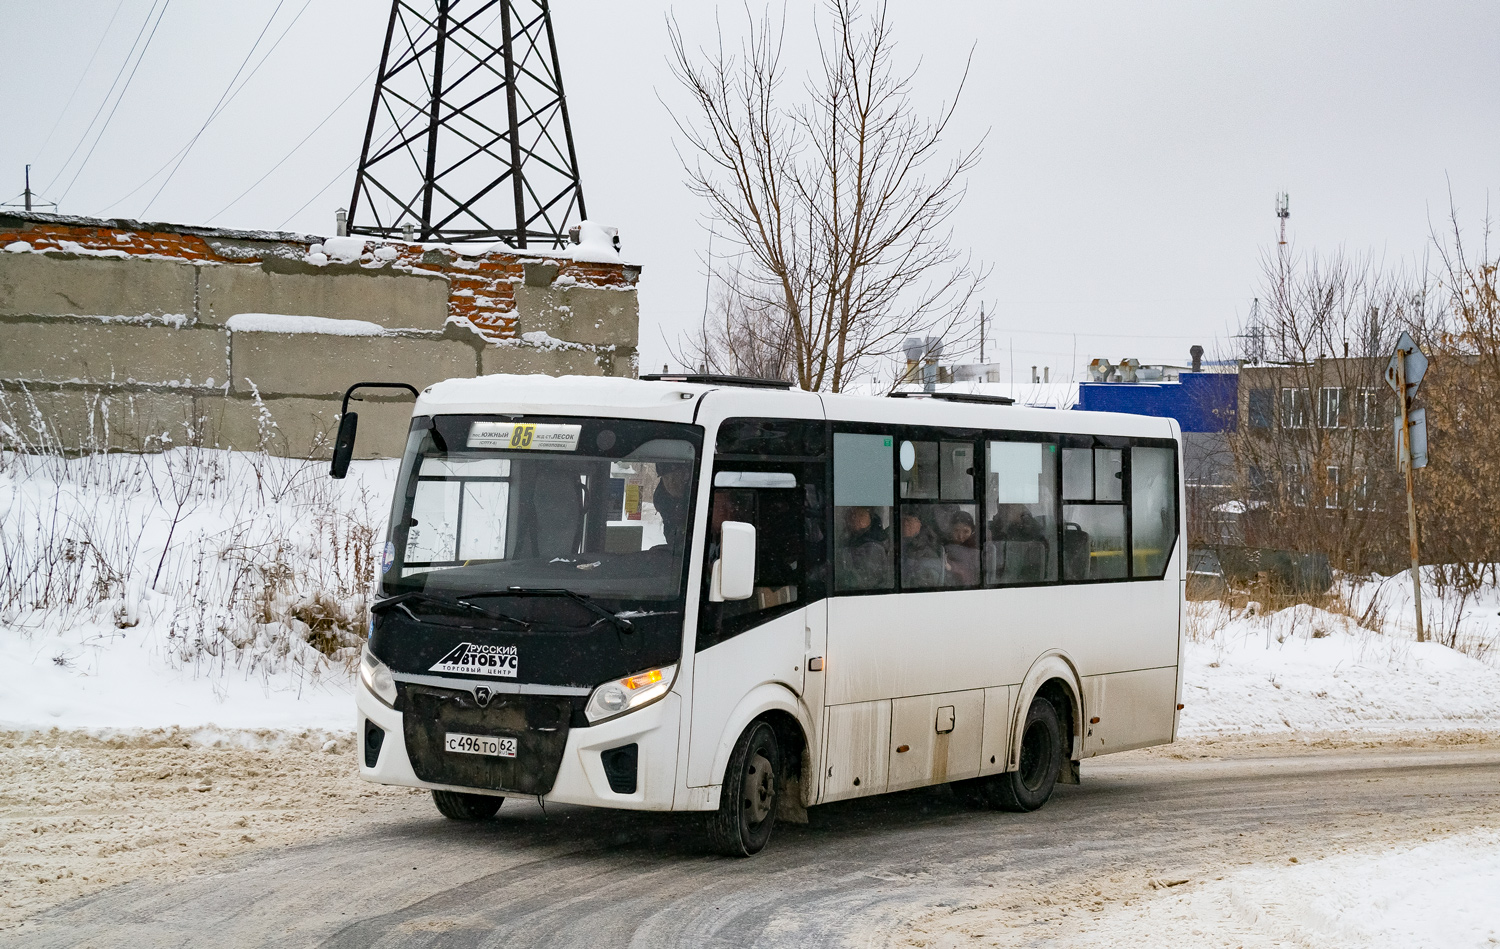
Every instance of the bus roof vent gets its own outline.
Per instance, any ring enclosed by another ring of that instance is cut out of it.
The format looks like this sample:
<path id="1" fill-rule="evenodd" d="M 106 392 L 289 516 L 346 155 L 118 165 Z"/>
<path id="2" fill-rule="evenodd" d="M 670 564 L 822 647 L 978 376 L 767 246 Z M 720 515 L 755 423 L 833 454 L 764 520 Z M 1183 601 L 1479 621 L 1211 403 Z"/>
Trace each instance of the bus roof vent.
<path id="1" fill-rule="evenodd" d="M 994 396 L 968 393 L 950 392 L 918 392 L 896 391 L 887 394 L 889 398 L 933 399 L 954 402 L 1008 406 L 1015 403 L 1014 398 L 1003 396 Z"/>
<path id="2" fill-rule="evenodd" d="M 658 373 L 639 376 L 641 381 L 658 381 L 696 384 L 733 386 L 788 390 L 794 388 L 793 383 L 777 380 L 729 375 L 692 373 L 676 374 Z"/>

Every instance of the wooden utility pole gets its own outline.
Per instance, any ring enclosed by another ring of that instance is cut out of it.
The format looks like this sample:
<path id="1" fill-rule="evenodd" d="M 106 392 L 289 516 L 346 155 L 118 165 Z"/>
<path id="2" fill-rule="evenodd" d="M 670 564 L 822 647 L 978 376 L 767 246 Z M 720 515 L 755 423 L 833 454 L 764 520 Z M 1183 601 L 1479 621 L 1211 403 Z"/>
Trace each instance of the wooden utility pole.
<path id="1" fill-rule="evenodd" d="M 1394 360 L 1397 376 L 1397 392 L 1402 430 L 1400 463 L 1404 470 L 1407 499 L 1411 565 L 1410 569 L 1414 596 L 1417 642 L 1426 641 L 1422 606 L 1420 576 L 1419 537 L 1414 488 L 1414 472 L 1410 417 L 1410 397 L 1407 389 L 1406 372 L 1406 350 L 1398 349 Z"/>

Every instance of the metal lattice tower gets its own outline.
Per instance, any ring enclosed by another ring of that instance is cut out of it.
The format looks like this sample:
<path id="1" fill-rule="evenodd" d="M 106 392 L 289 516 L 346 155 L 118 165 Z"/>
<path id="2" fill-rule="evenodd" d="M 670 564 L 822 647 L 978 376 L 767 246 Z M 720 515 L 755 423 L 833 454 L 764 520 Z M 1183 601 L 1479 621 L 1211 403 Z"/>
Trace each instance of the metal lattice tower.
<path id="1" fill-rule="evenodd" d="M 446 242 L 502 241 L 516 248 L 564 246 L 569 225 L 587 217 L 547 0 L 394 0 L 349 212 L 349 234 Z"/>

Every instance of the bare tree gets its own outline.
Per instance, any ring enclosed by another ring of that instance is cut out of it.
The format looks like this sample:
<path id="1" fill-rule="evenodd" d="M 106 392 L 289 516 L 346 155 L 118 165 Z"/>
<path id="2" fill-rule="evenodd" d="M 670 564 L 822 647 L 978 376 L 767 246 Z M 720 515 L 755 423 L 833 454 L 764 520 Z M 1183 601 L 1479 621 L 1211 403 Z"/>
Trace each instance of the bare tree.
<path id="1" fill-rule="evenodd" d="M 715 354 L 705 362 L 735 359 L 725 348 L 739 331 L 786 340 L 790 376 L 804 389 L 839 391 L 914 333 L 946 337 L 951 349 L 970 333 L 969 304 L 987 272 L 954 245 L 949 221 L 964 195 L 963 177 L 979 161 L 979 144 L 941 165 L 938 151 L 962 90 L 932 118 L 920 117 L 911 93 L 912 72 L 898 73 L 893 63 L 894 38 L 884 2 L 865 17 L 854 0 L 830 0 L 825 10 L 833 25 L 831 38 L 819 33 L 819 68 L 801 85 L 801 100 L 789 103 L 781 50 L 786 21 L 748 15 L 749 30 L 737 53 L 726 51 L 722 30 L 716 48 L 690 51 L 675 20 L 669 21 L 674 73 L 697 106 L 694 117 L 676 120 L 689 148 L 684 160 L 690 188 L 707 202 L 716 228 L 736 245 L 732 309 L 738 331 L 701 333 L 698 342 Z"/>
<path id="2" fill-rule="evenodd" d="M 1394 469 L 1390 393 L 1383 380 L 1384 364 L 1400 331 L 1417 321 L 1427 292 L 1419 279 L 1338 253 L 1323 258 L 1279 249 L 1265 255 L 1262 324 L 1252 331 L 1265 343 L 1266 363 L 1241 369 L 1240 425 L 1230 442 L 1237 472 L 1243 539 L 1247 544 L 1325 553 L 1334 566 L 1357 571 L 1395 568 L 1405 547 L 1404 490 Z"/>
<path id="3" fill-rule="evenodd" d="M 713 274 L 710 290 L 712 297 L 698 328 L 668 348 L 679 363 L 707 372 L 795 382 L 792 364 L 792 347 L 783 312 L 747 290 L 745 277 L 735 269 L 727 274 Z"/>
<path id="4" fill-rule="evenodd" d="M 1463 590 L 1472 590 L 1496 571 L 1496 538 L 1500 525 L 1500 455 L 1495 450 L 1495 433 L 1500 430 L 1500 278 L 1500 258 L 1490 243 L 1491 221 L 1484 219 L 1477 246 L 1467 243 L 1457 210 L 1450 208 L 1447 234 L 1433 233 L 1441 298 L 1426 319 L 1425 343 L 1433 362 L 1418 394 L 1427 409 L 1430 451 L 1429 467 L 1419 473 L 1419 511 L 1423 520 L 1424 560 L 1444 565 L 1443 572 Z"/>

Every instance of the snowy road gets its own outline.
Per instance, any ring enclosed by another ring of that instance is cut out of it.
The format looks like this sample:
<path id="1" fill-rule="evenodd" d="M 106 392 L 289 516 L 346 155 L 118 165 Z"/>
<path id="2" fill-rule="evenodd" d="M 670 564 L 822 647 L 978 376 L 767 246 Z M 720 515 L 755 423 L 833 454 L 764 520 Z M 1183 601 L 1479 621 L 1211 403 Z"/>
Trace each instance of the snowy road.
<path id="1" fill-rule="evenodd" d="M 1500 747 L 1407 749 L 1265 757 L 1252 753 L 1216 760 L 1175 760 L 1159 753 L 1085 763 L 1083 785 L 1061 788 L 1045 810 L 1028 816 L 970 811 L 941 791 L 913 792 L 815 809 L 810 827 L 780 827 L 768 853 L 742 861 L 703 856 L 687 820 L 641 815 L 509 803 L 491 825 L 465 826 L 445 822 L 420 798 L 367 830 L 211 865 L 195 880 L 166 887 L 141 881 L 60 906 L 0 936 L 0 943 L 34 946 L 556 946 L 675 946 L 1067 945 L 1080 924 L 1099 923 L 1103 914 L 1213 880 L 1245 865 L 1274 866 L 1413 843 L 1471 829 L 1500 827 Z"/>

